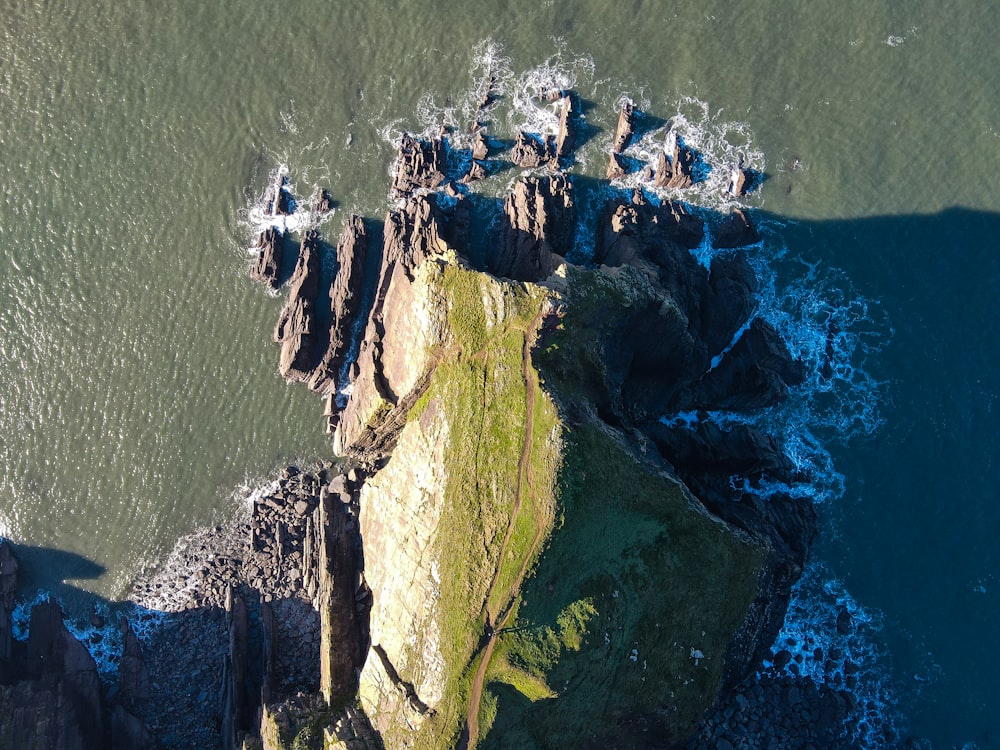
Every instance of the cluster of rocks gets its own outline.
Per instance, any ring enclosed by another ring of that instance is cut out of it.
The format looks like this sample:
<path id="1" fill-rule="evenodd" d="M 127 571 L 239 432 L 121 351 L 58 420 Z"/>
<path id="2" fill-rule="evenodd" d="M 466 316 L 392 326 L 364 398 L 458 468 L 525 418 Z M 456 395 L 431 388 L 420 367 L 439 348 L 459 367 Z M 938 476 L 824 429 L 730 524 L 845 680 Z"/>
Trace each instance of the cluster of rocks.
<path id="1" fill-rule="evenodd" d="M 769 674 L 742 685 L 717 704 L 704 719 L 688 750 L 860 750 L 868 745 L 864 738 L 872 736 L 872 728 L 863 717 L 866 711 L 877 717 L 878 707 L 859 706 L 850 692 L 819 684 L 811 679 Z M 878 744 L 892 745 L 895 738 L 890 730 Z"/>

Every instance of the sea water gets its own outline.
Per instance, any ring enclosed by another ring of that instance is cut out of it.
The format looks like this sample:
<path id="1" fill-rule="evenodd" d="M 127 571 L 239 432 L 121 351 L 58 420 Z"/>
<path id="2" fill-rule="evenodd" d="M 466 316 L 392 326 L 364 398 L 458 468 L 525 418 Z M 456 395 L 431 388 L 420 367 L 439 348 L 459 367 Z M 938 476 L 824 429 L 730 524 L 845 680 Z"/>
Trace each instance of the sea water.
<path id="1" fill-rule="evenodd" d="M 387 178 L 398 133 L 466 125 L 488 71 L 505 97 L 490 131 L 508 139 L 519 128 L 552 133 L 557 112 L 534 98 L 540 87 L 572 87 L 581 95 L 588 132 L 575 157 L 574 174 L 601 176 L 620 98 L 625 95 L 716 164 L 741 158 L 766 178 L 745 204 L 758 212 L 764 239 L 751 255 L 766 285 L 758 314 L 777 324 L 800 356 L 816 356 L 836 318 L 834 378 L 811 381 L 780 411 L 764 416 L 799 464 L 811 470 L 824 527 L 809 576 L 801 587 L 787 629 L 823 629 L 817 617 L 832 600 L 865 612 L 866 657 L 881 700 L 900 703 L 911 731 L 942 746 L 995 746 L 994 684 L 1000 662 L 991 634 L 1000 610 L 994 437 L 998 427 L 995 303 L 1000 277 L 997 261 L 1000 115 L 993 30 L 1000 26 L 1000 9 L 982 0 L 944 6 L 937 3 L 637 2 L 625 4 L 525 0 L 469 7 L 444 2 L 337 4 L 303 0 L 250 8 L 243 2 L 13 1 L 0 18 L 0 246 L 0 534 L 17 540 L 37 585 L 66 597 L 83 588 L 111 602 L 124 596 L 133 578 L 167 555 L 179 537 L 231 517 L 242 485 L 256 486 L 283 463 L 330 455 L 317 398 L 280 380 L 270 334 L 282 302 L 246 279 L 246 248 L 260 217 L 255 211 L 274 171 L 284 166 L 299 198 L 326 184 L 340 205 L 320 230 L 332 238 L 350 210 L 379 219 L 389 205 Z M 726 209 L 725 168 L 705 173 L 687 199 L 709 208 Z M 635 159 L 650 155 L 663 129 L 652 128 L 631 148 Z M 508 169 L 483 189 L 499 193 L 520 175 Z M 583 189 L 578 195 L 592 213 L 604 194 Z M 576 250 L 584 254 L 594 235 L 584 226 Z"/>

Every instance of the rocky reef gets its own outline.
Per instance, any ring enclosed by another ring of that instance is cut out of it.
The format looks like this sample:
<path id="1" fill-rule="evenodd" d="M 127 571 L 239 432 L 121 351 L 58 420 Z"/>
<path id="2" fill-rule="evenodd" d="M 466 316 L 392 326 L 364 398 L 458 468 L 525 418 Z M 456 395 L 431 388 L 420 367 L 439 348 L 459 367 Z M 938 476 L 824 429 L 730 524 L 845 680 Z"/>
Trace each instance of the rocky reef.
<path id="1" fill-rule="evenodd" d="M 518 133 L 505 160 L 527 170 L 491 208 L 494 228 L 484 259 L 470 250 L 473 212 L 466 182 L 488 178 L 485 158 L 505 159 L 485 133 L 485 114 L 499 95 L 486 86 L 467 160 L 453 159 L 450 135 L 402 137 L 389 192 L 395 202 L 379 229 L 359 216 L 349 216 L 334 247 L 309 228 L 296 240 L 271 226 L 255 239 L 250 275 L 271 289 L 288 288 L 275 333 L 280 375 L 324 395 L 324 421 L 338 459 L 315 467 L 290 467 L 250 499 L 248 518 L 190 539 L 176 554 L 174 572 L 137 583 L 133 599 L 146 608 L 173 613 L 143 644 L 127 631 L 115 695 L 100 687 L 85 650 L 61 629 L 56 605 L 41 605 L 24 655 L 12 654 L 6 578 L 0 616 L 3 705 L 0 732 L 23 731 L 39 748 L 94 747 L 118 730 L 172 747 L 277 748 L 675 748 L 716 733 L 724 702 L 746 694 L 782 623 L 791 587 L 802 572 L 817 525 L 808 499 L 753 491 L 763 478 L 802 482 L 775 440 L 746 421 L 727 425 L 678 415 L 751 412 L 777 404 L 806 377 L 775 329 L 755 313 L 758 280 L 743 248 L 760 240 L 750 214 L 737 209 L 726 215 L 694 210 L 678 196 L 697 181 L 700 156 L 672 134 L 629 190 L 608 181 L 592 248 L 578 248 L 577 188 L 569 171 L 580 130 L 581 105 L 572 91 L 545 94 L 560 112 L 555 134 Z M 618 181 L 638 168 L 622 155 L 636 134 L 638 111 L 625 101 L 612 140 L 607 177 Z M 58 716 L 82 738 L 76 745 L 62 740 L 63 725 L 19 709 L 42 678 L 51 704 L 70 706 Z M 291 212 L 295 204 L 280 176 L 267 193 L 271 215 Z M 842 724 L 843 705 L 821 695 L 814 703 Z M 751 185 L 739 165 L 729 192 L 736 196 Z M 316 198 L 317 214 L 333 209 L 325 189 Z M 378 252 L 377 274 L 365 276 L 365 258 Z M 296 256 L 290 279 L 281 278 L 288 254 Z M 204 697 L 181 684 L 212 685 Z M 707 265 L 692 251 L 712 248 Z M 0 555 L 0 573 L 13 565 Z"/>

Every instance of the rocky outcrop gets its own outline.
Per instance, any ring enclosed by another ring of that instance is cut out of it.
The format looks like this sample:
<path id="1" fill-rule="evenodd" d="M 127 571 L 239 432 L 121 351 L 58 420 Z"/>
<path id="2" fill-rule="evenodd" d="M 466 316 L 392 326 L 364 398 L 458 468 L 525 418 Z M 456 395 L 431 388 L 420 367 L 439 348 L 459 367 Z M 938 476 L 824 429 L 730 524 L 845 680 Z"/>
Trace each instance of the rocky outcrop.
<path id="1" fill-rule="evenodd" d="M 251 277 L 272 289 L 277 289 L 280 285 L 280 272 L 283 253 L 284 236 L 276 227 L 269 227 L 260 233 L 255 243 L 256 255 L 249 272 Z"/>
<path id="2" fill-rule="evenodd" d="M 445 172 L 446 152 L 443 138 L 436 138 L 429 140 L 422 140 L 404 132 L 399 146 L 391 189 L 394 196 L 403 197 L 410 195 L 416 190 L 436 188 L 446 180 Z"/>
<path id="3" fill-rule="evenodd" d="M 551 163 L 556 156 L 556 148 L 554 139 L 550 136 L 543 138 L 519 130 L 510 153 L 510 159 L 517 166 L 524 168 L 533 168 Z"/>
<path id="4" fill-rule="evenodd" d="M 334 440 L 334 451 L 343 454 L 349 446 L 368 445 L 374 452 L 372 458 L 385 448 L 374 448 L 380 439 L 373 426 L 383 420 L 372 420 L 377 416 L 388 417 L 403 395 L 409 392 L 426 370 L 432 343 L 440 340 L 444 312 L 440 299 L 425 296 L 430 289 L 425 285 L 414 287 L 413 280 L 426 259 L 436 256 L 456 257 L 455 241 L 460 239 L 461 220 L 458 205 L 446 212 L 441 208 L 433 195 L 410 198 L 399 210 L 389 213 L 385 221 L 383 255 L 373 303 L 358 357 L 352 393 L 338 423 Z"/>
<path id="5" fill-rule="evenodd" d="M 280 315 L 273 337 L 274 341 L 281 345 L 279 372 L 287 381 L 294 382 L 309 379 L 316 361 L 317 319 L 316 304 L 319 288 L 320 267 L 318 234 L 309 230 L 302 239 L 296 264 L 289 286 L 288 299 Z"/>
<path id="6" fill-rule="evenodd" d="M 668 139 L 668 144 L 659 155 L 654 178 L 654 185 L 659 188 L 682 189 L 690 187 L 693 183 L 694 154 L 682 144 L 679 137 L 674 136 Z"/>
<path id="7" fill-rule="evenodd" d="M 120 625 L 122 636 L 123 649 L 118 668 L 118 685 L 123 699 L 130 707 L 140 704 L 150 699 L 150 679 L 143 657 L 142 650 L 137 637 L 131 627 L 127 618 L 121 618 Z"/>
<path id="8" fill-rule="evenodd" d="M 311 208 L 314 213 L 321 217 L 331 212 L 334 208 L 336 204 L 331 194 L 327 188 L 323 187 L 318 187 L 311 202 Z"/>
<path id="9" fill-rule="evenodd" d="M 350 343 L 352 329 L 360 310 L 362 280 L 368 244 L 368 236 L 362 217 L 352 214 L 345 224 L 336 247 L 337 271 L 329 292 L 331 311 L 328 346 L 324 355 L 309 377 L 308 385 L 311 390 L 322 393 L 328 393 L 337 389 L 337 379 L 344 364 Z"/>
<path id="10" fill-rule="evenodd" d="M 625 176 L 626 172 L 625 166 L 621 155 L 628 146 L 634 133 L 635 125 L 634 103 L 626 98 L 622 103 L 612 143 L 612 148 L 606 175 L 607 179 L 618 179 Z"/>
<path id="11" fill-rule="evenodd" d="M 739 208 L 734 208 L 730 214 L 721 221 L 713 234 L 712 245 L 718 249 L 729 249 L 751 245 L 760 241 L 760 236 L 748 214 Z"/>
<path id="12" fill-rule="evenodd" d="M 497 276 L 527 281 L 537 281 L 549 277 L 561 263 L 572 245 L 575 228 L 572 183 L 566 175 L 560 174 L 549 177 L 529 178 L 519 181 L 503 200 L 503 222 L 501 226 L 499 241 L 488 258 L 489 269 Z"/>
<path id="13" fill-rule="evenodd" d="M 230 588 L 227 593 L 225 610 L 228 635 L 228 647 L 223 670 L 222 699 L 222 742 L 224 750 L 238 750 L 242 745 L 249 723 L 248 711 L 250 704 L 247 688 L 248 617 L 247 608 L 242 599 Z"/>
<path id="14" fill-rule="evenodd" d="M 290 215 L 294 209 L 294 200 L 288 189 L 288 182 L 287 177 L 283 174 L 277 174 L 265 197 L 265 201 L 268 206 L 269 213 L 272 217 Z"/>
<path id="15" fill-rule="evenodd" d="M 554 148 L 554 157 L 558 168 L 558 160 L 569 158 L 576 142 L 575 130 L 576 126 L 575 120 L 577 116 L 576 111 L 577 107 L 574 102 L 574 94 L 568 93 L 562 97 L 560 107 L 560 116 Z"/>

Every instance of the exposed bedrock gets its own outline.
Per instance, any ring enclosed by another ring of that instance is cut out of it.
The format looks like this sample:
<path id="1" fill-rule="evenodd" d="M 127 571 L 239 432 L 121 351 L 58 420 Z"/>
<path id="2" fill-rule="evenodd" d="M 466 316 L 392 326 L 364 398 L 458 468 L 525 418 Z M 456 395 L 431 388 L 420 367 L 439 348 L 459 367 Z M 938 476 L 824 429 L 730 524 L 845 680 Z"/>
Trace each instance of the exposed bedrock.
<path id="1" fill-rule="evenodd" d="M 487 259 L 491 272 L 498 276 L 525 281 L 536 281 L 548 278 L 563 261 L 572 244 L 575 230 L 575 215 L 572 185 L 570 178 L 561 173 L 552 176 L 527 178 L 516 183 L 511 193 L 504 197 L 500 235 Z"/>
<path id="2" fill-rule="evenodd" d="M 565 159 L 569 157 L 576 143 L 576 120 L 579 107 L 575 100 L 575 94 L 570 92 L 562 97 L 560 107 L 560 116 L 554 150 L 554 154 L 556 161 L 554 166 L 558 167 L 558 160 Z"/>
<path id="3" fill-rule="evenodd" d="M 350 336 L 353 325 L 360 311 L 362 280 L 368 245 L 368 236 L 362 217 L 352 214 L 345 224 L 336 247 L 337 271 L 329 291 L 331 314 L 328 345 L 326 351 L 309 377 L 308 385 L 311 390 L 323 393 L 331 392 L 337 388 L 337 378 L 344 364 L 350 343 Z"/>
<path id="4" fill-rule="evenodd" d="M 273 335 L 273 340 L 281 345 L 279 372 L 287 381 L 296 382 L 308 379 L 315 363 L 318 324 L 316 306 L 320 282 L 319 238 L 316 232 L 308 230 L 303 237 L 294 271 L 289 284 L 288 299 L 281 313 Z"/>
<path id="5" fill-rule="evenodd" d="M 713 233 L 712 243 L 715 248 L 722 249 L 730 249 L 754 244 L 759 241 L 760 237 L 751 219 L 743 210 L 736 208 L 721 221 Z"/>
<path id="6" fill-rule="evenodd" d="M 429 189 L 436 187 L 445 181 L 446 146 L 442 137 L 429 140 L 423 140 L 405 132 L 401 139 L 391 189 L 395 197 L 403 197 L 412 194 L 415 190 L 423 188 Z"/>
<path id="7" fill-rule="evenodd" d="M 382 260 L 372 306 L 359 352 L 352 393 L 343 411 L 335 434 L 334 451 L 342 454 L 348 446 L 367 446 L 372 458 L 391 449 L 390 444 L 381 444 L 381 438 L 392 434 L 392 430 L 382 433 L 372 429 L 373 418 L 378 414 L 388 419 L 405 413 L 398 409 L 400 398 L 410 392 L 426 370 L 431 344 L 440 340 L 444 312 L 437 297 L 427 296 L 428 286 L 412 287 L 416 271 L 426 259 L 434 256 L 455 257 L 467 249 L 468 207 L 464 198 L 448 209 L 442 209 L 434 195 L 412 197 L 398 210 L 389 212 L 385 222 Z"/>
<path id="8" fill-rule="evenodd" d="M 256 256 L 250 268 L 249 275 L 254 279 L 273 289 L 277 289 L 280 285 L 280 273 L 283 250 L 284 238 L 283 234 L 275 227 L 269 227 L 260 233 L 255 241 Z"/>
<path id="9" fill-rule="evenodd" d="M 511 161 L 517 166 L 524 168 L 533 168 L 548 164 L 556 157 L 556 151 L 555 140 L 553 136 L 542 137 L 527 133 L 519 130 L 510 153 Z"/>
<path id="10" fill-rule="evenodd" d="M 629 100 L 625 100 L 622 104 L 612 142 L 612 147 L 606 172 L 606 179 L 617 179 L 625 176 L 626 170 L 621 154 L 628 146 L 634 133 L 635 123 L 634 104 Z"/>
<path id="11" fill-rule="evenodd" d="M 680 143 L 680 138 L 675 138 L 669 155 L 666 148 L 659 154 L 654 179 L 655 187 L 665 188 L 682 189 L 690 187 L 693 183 L 694 154 Z"/>

